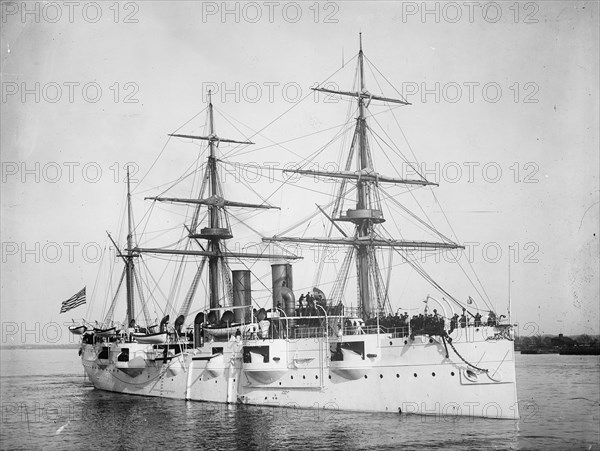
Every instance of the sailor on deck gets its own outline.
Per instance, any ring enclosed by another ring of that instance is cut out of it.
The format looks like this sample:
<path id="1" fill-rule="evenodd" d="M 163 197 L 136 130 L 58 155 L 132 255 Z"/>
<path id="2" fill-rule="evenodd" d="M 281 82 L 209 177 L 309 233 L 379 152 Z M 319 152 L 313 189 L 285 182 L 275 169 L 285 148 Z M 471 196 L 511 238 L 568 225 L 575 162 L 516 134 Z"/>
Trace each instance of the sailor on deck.
<path id="1" fill-rule="evenodd" d="M 356 324 L 356 334 L 359 335 L 360 335 L 364 333 L 362 327 L 361 328 L 361 324 L 357 319 Z"/>
<path id="2" fill-rule="evenodd" d="M 451 334 L 458 326 L 458 321 L 459 317 L 457 313 L 455 313 L 451 319 L 450 324 L 450 329 L 449 333 Z"/>

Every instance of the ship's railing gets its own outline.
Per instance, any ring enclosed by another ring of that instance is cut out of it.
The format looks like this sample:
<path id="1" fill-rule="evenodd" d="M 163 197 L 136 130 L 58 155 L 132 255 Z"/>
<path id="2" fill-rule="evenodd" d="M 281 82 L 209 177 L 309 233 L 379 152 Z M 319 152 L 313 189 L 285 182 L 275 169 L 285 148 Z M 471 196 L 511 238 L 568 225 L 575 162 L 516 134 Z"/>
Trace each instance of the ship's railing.
<path id="1" fill-rule="evenodd" d="M 325 337 L 326 335 L 326 327 L 310 327 L 298 326 L 290 330 L 290 338 L 304 338 Z"/>
<path id="2" fill-rule="evenodd" d="M 362 317 L 362 308 L 358 307 L 348 307 L 344 306 L 343 309 L 343 315 L 347 317 L 353 317 L 358 318 Z"/>
<path id="3" fill-rule="evenodd" d="M 362 307 L 351 307 L 343 306 L 341 310 L 341 314 L 346 317 L 362 318 L 364 315 L 364 311 Z M 384 316 L 390 312 L 383 308 L 375 308 L 371 310 L 371 316 Z M 334 308 L 331 305 L 330 309 Z"/>
<path id="4" fill-rule="evenodd" d="M 449 332 L 447 329 L 432 327 L 427 327 L 419 329 L 414 329 L 409 326 L 393 327 L 389 327 L 373 325 L 358 327 L 348 326 L 343 329 L 345 335 L 368 334 L 389 334 L 394 338 L 408 337 L 412 335 L 442 335 L 444 331 Z M 473 330 L 485 327 L 490 327 L 495 333 L 489 337 L 498 338 L 509 338 L 512 331 L 512 326 L 508 324 L 504 325 L 497 324 L 492 326 L 485 324 L 475 326 L 472 322 L 464 326 L 460 326 L 453 330 L 463 331 L 463 333 L 472 334 Z"/>
<path id="5" fill-rule="evenodd" d="M 348 326 L 344 327 L 343 331 L 344 335 L 378 334 L 376 333 L 385 334 L 391 334 L 393 338 L 409 336 L 410 334 L 410 329 L 408 326 L 404 327 L 398 327 L 392 328 L 381 326 L 373 325 L 368 326 Z"/>

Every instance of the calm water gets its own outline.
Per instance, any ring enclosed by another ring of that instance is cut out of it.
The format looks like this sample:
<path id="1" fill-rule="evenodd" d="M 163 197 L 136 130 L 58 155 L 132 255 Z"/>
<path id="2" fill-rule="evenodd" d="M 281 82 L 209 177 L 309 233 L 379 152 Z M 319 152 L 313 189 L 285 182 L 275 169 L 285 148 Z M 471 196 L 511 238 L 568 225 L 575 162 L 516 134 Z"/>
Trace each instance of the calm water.
<path id="1" fill-rule="evenodd" d="M 170 400 L 113 394 L 95 390 L 83 375 L 76 350 L 2 350 L 1 355 L 1 398 L 2 404 L 1 449 L 120 449 L 124 450 L 187 449 L 440 449 L 448 450 L 481 449 L 600 449 L 600 358 L 595 356 L 517 355 L 518 390 L 522 419 L 515 421 L 460 418 L 456 419 L 390 414 L 363 414 L 236 406 Z"/>

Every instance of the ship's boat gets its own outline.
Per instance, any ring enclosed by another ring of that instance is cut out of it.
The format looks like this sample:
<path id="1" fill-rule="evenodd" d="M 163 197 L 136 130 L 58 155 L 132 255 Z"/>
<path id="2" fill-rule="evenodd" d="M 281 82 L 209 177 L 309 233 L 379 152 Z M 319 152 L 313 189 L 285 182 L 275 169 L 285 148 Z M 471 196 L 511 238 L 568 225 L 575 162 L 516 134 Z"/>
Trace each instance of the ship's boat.
<path id="1" fill-rule="evenodd" d="M 99 328 L 94 328 L 93 330 L 93 334 L 97 337 L 106 338 L 110 337 L 114 337 L 117 333 L 116 327 L 112 327 L 103 329 Z"/>
<path id="2" fill-rule="evenodd" d="M 132 338 L 137 342 L 141 344 L 162 344 L 167 343 L 168 339 L 168 332 L 164 331 L 165 332 L 150 333 L 150 334 L 139 332 L 132 332 Z"/>
<path id="3" fill-rule="evenodd" d="M 82 335 L 87 331 L 87 327 L 84 325 L 76 326 L 78 325 L 73 325 L 68 328 L 71 333 L 75 335 Z"/>

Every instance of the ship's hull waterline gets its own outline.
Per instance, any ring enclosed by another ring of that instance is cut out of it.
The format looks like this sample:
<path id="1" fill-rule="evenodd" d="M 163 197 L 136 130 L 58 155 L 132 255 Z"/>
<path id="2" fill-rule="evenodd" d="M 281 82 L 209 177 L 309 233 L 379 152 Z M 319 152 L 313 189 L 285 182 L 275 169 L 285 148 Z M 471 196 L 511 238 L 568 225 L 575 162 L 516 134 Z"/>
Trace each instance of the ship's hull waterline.
<path id="1" fill-rule="evenodd" d="M 453 348 L 445 345 L 440 336 L 394 337 L 390 334 L 373 334 L 295 339 L 238 340 L 209 342 L 198 348 L 185 350 L 177 355 L 167 355 L 149 345 L 134 343 L 101 343 L 83 345 L 82 360 L 86 373 L 96 388 L 114 392 L 188 400 L 308 409 L 326 409 L 350 411 L 408 413 L 427 415 L 485 417 L 503 419 L 519 419 L 516 391 L 513 341 L 496 336 L 494 327 L 456 329 L 451 335 Z M 337 345 L 343 343 L 346 351 L 341 359 L 335 359 Z M 104 359 L 98 358 L 102 347 L 110 349 L 103 354 Z M 124 348 L 129 358 L 128 362 L 123 361 Z"/>

